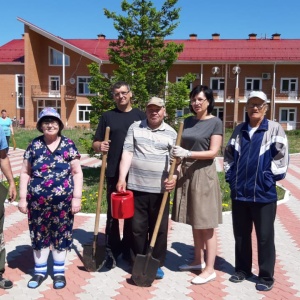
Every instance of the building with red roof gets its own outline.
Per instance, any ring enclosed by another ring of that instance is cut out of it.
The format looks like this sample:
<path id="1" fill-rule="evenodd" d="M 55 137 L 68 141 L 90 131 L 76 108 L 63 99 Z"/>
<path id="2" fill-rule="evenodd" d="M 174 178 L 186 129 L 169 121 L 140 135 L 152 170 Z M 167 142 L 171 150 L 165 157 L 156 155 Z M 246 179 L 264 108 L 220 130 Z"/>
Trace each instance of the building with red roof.
<path id="1" fill-rule="evenodd" d="M 175 40 L 165 40 L 184 44 L 184 49 L 167 74 L 168 81 L 173 82 L 179 81 L 187 73 L 196 73 L 196 80 L 190 84 L 190 88 L 198 84 L 208 85 L 213 89 L 216 101 L 215 108 L 213 113 L 225 121 L 227 127 L 231 127 L 245 120 L 245 104 L 249 93 L 253 90 L 261 90 L 265 92 L 269 101 L 268 117 L 280 122 L 284 128 L 288 130 L 300 128 L 300 98 L 298 85 L 300 74 L 300 39 L 282 39 L 279 33 L 274 33 L 271 38 L 257 38 L 257 34 L 251 33 L 244 39 L 222 39 L 219 33 L 213 33 L 211 39 L 198 39 L 197 34 L 191 34 L 187 39 Z M 13 40 L 0 47 L 0 95 L 1 107 L 6 109 L 11 118 L 25 119 L 25 127 L 34 127 L 39 113 L 44 107 L 49 106 L 55 107 L 60 113 L 63 121 L 67 127 L 84 126 L 89 128 L 89 113 L 92 108 L 87 97 L 91 95 L 88 88 L 90 77 L 87 65 L 93 62 L 98 63 L 102 73 L 112 76 L 115 66 L 108 61 L 108 48 L 111 40 L 102 35 L 94 39 L 66 39 L 56 36 L 21 18 L 16 19 L 24 24 L 24 38 Z M 183 113 L 184 108 L 178 111 L 178 115 Z"/>

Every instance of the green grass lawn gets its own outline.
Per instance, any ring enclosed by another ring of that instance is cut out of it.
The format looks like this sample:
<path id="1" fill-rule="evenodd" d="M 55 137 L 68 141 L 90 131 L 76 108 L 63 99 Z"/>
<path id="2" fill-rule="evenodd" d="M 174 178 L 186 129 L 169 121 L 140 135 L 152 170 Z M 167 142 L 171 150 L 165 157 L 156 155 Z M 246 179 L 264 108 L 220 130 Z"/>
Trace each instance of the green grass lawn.
<path id="1" fill-rule="evenodd" d="M 83 171 L 84 177 L 84 181 L 82 203 L 82 211 L 84 212 L 95 213 L 97 204 L 100 173 L 100 168 L 84 168 Z M 66 129 L 61 133 L 74 141 L 80 153 L 86 153 L 87 151 L 81 142 L 83 137 L 86 141 L 86 144 L 91 143 L 92 137 L 92 131 L 81 129 Z M 15 139 L 17 144 L 17 148 L 26 149 L 31 140 L 41 134 L 39 131 L 16 128 L 15 131 Z M 218 172 L 223 200 L 222 204 L 223 206 L 223 211 L 230 211 L 231 209 L 230 190 L 228 185 L 225 181 L 224 172 Z M 290 153 L 300 153 L 300 131 L 290 131 L 287 132 L 289 143 Z M 103 213 L 107 211 L 106 195 L 106 190 L 104 189 L 102 197 L 101 208 L 101 212 Z M 284 190 L 278 186 L 277 188 L 279 199 L 283 199 L 284 195 Z M 226 141 L 228 140 L 233 130 L 229 130 L 226 133 Z M 17 189 L 19 184 L 19 178 L 16 178 Z"/>

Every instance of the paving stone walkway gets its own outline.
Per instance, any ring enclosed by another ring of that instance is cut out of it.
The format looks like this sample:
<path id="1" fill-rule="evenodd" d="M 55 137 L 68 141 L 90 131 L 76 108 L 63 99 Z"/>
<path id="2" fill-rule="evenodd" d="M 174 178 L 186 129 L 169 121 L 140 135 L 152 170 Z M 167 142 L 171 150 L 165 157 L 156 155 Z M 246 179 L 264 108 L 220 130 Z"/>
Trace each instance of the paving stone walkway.
<path id="1" fill-rule="evenodd" d="M 27 288 L 27 283 L 31 276 L 34 266 L 26 216 L 18 212 L 17 207 L 11 204 L 6 204 L 5 235 L 7 254 L 7 265 L 5 275 L 14 282 L 14 287 L 9 290 L 0 290 L 0 299 L 56 299 L 80 299 L 84 300 L 93 299 L 113 299 L 117 300 L 150 299 L 224 299 L 228 300 L 245 299 L 300 299 L 300 178 L 300 155 L 292 155 L 288 175 L 281 183 L 290 193 L 278 207 L 276 222 L 276 242 L 277 256 L 275 274 L 276 281 L 273 289 L 268 292 L 258 292 L 255 288 L 255 278 L 238 284 L 231 283 L 228 279 L 234 270 L 234 243 L 230 213 L 223 213 L 223 224 L 217 229 L 218 243 L 218 253 L 215 266 L 217 274 L 217 279 L 204 285 L 192 285 L 191 280 L 199 273 L 195 272 L 178 272 L 178 266 L 192 259 L 193 255 L 193 246 L 192 232 L 190 226 L 169 221 L 168 249 L 166 262 L 163 268 L 166 277 L 162 280 L 155 280 L 151 287 L 145 288 L 135 286 L 130 278 L 130 266 L 120 258 L 115 269 L 110 270 L 104 269 L 99 272 L 85 272 L 82 261 L 82 245 L 92 242 L 95 218 L 94 214 L 79 214 L 75 216 L 74 237 L 74 247 L 67 255 L 66 269 L 67 287 L 61 290 L 56 290 L 52 288 L 51 269 L 49 276 L 41 286 L 34 290 Z M 20 168 L 22 161 L 23 150 L 10 151 L 10 159 L 15 176 L 19 175 Z M 83 155 L 82 166 L 99 166 L 99 161 Z M 105 215 L 100 216 L 100 243 L 104 244 Z M 257 270 L 257 254 L 255 249 L 253 254 L 254 258 L 253 265 L 254 274 Z M 223 160 L 217 159 L 217 167 L 221 168 Z M 252 243 L 256 246 L 255 238 Z"/>

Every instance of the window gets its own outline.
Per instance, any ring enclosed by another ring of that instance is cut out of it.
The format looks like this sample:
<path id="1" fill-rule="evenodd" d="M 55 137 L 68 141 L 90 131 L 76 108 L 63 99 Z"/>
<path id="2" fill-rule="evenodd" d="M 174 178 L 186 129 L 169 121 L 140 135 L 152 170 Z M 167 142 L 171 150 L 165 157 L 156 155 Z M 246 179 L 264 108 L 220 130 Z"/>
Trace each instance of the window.
<path id="1" fill-rule="evenodd" d="M 212 89 L 214 93 L 215 99 L 224 99 L 224 78 L 221 78 L 213 77 L 210 79 L 210 83 L 211 89 Z"/>
<path id="2" fill-rule="evenodd" d="M 25 79 L 24 75 L 16 75 L 16 86 L 17 108 L 24 108 L 25 106 Z"/>
<path id="3" fill-rule="evenodd" d="M 220 91 L 224 91 L 224 78 L 220 78 L 214 77 L 210 79 L 210 85 L 212 90 L 216 92 Z"/>
<path id="4" fill-rule="evenodd" d="M 66 55 L 59 51 L 52 48 L 49 48 L 49 65 L 52 66 L 62 66 L 63 64 L 63 55 L 65 58 L 65 65 L 68 66 L 70 65 L 70 57 L 67 55 Z"/>
<path id="5" fill-rule="evenodd" d="M 49 76 L 49 96 L 60 96 L 60 77 L 58 76 Z"/>
<path id="6" fill-rule="evenodd" d="M 177 109 L 176 112 L 175 117 L 182 117 L 187 114 L 190 114 L 191 113 L 189 107 L 182 109 Z"/>
<path id="7" fill-rule="evenodd" d="M 223 121 L 223 107 L 214 107 L 213 112 L 212 110 L 212 115 L 216 116 L 217 117 Z"/>
<path id="8" fill-rule="evenodd" d="M 281 81 L 281 91 L 279 92 L 283 93 L 296 92 L 298 89 L 298 79 L 294 78 L 282 78 Z"/>
<path id="9" fill-rule="evenodd" d="M 90 113 L 92 109 L 92 106 L 90 105 L 78 105 L 77 108 L 77 122 L 89 122 L 90 120 Z"/>
<path id="10" fill-rule="evenodd" d="M 80 76 L 82 77 L 77 77 L 77 94 L 80 95 L 87 95 L 91 94 L 89 87 L 89 84 L 91 80 L 91 77 L 85 76 Z"/>
<path id="11" fill-rule="evenodd" d="M 296 118 L 297 112 L 296 108 L 280 108 L 279 113 L 279 122 L 282 123 L 286 124 L 286 130 L 295 130 L 296 128 L 296 123 L 297 125 Z"/>
<path id="12" fill-rule="evenodd" d="M 38 100 L 37 103 L 37 118 L 38 120 L 39 113 L 46 107 L 52 107 L 56 109 L 59 114 L 61 114 L 61 101 L 59 100 L 55 100 L 50 99 L 52 100 Z"/>
<path id="13" fill-rule="evenodd" d="M 261 90 L 262 82 L 263 81 L 259 78 L 246 78 L 245 83 L 245 90 L 249 91 L 256 90 Z"/>
<path id="14" fill-rule="evenodd" d="M 279 119 L 281 123 L 295 122 L 296 109 L 294 108 L 280 108 L 280 114 Z"/>
<path id="15" fill-rule="evenodd" d="M 251 91 L 255 90 L 257 91 L 262 89 L 262 82 L 261 78 L 246 78 L 245 81 L 245 93 L 244 97 L 247 99 Z"/>

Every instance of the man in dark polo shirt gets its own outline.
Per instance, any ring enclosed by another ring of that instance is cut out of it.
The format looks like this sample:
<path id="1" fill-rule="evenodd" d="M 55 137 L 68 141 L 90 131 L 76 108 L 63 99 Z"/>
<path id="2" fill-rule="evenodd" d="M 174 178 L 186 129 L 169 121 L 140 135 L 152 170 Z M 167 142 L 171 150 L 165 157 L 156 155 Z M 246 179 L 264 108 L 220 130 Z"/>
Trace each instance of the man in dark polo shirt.
<path id="1" fill-rule="evenodd" d="M 107 218 L 105 234 L 106 234 L 106 242 L 107 258 L 106 267 L 113 268 L 116 266 L 116 259 L 123 252 L 123 259 L 130 260 L 130 247 L 132 236 L 131 223 L 131 219 L 125 219 L 124 222 L 123 237 L 122 242 L 120 236 L 119 223 L 118 219 L 114 219 L 111 214 L 111 193 L 115 191 L 119 176 L 119 165 L 121 158 L 124 141 L 129 127 L 132 123 L 146 118 L 145 113 L 138 109 L 133 107 L 131 102 L 132 94 L 130 87 L 126 82 L 117 82 L 112 87 L 112 93 L 116 106 L 117 107 L 104 113 L 100 119 L 93 143 L 93 149 L 97 152 L 104 152 L 108 151 L 106 176 L 107 188 Z M 104 141 L 105 130 L 108 125 L 110 129 L 109 143 Z"/>

